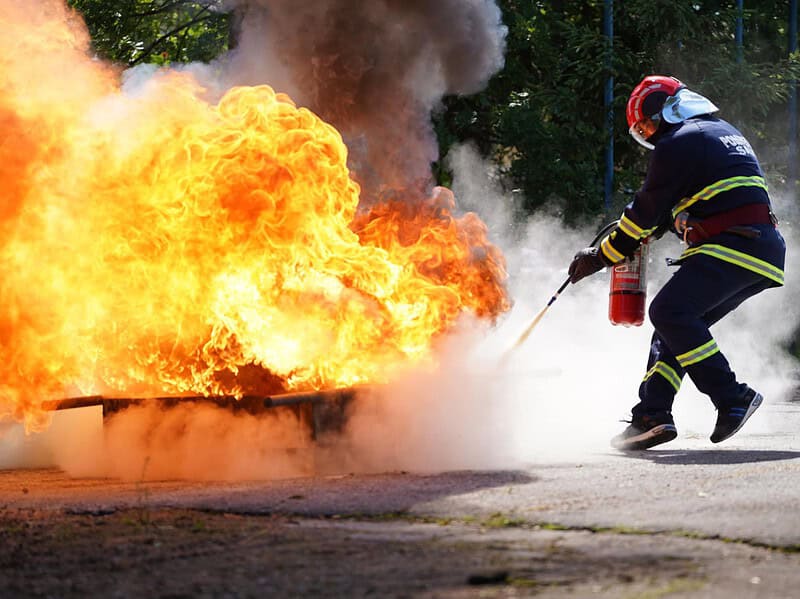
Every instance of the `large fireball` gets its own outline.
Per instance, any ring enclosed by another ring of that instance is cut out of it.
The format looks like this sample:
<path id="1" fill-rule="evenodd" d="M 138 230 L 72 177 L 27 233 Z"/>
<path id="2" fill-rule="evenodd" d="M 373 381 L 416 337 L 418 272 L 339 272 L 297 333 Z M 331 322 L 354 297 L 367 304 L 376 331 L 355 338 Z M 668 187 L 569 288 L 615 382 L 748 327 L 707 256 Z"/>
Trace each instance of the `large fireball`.
<path id="1" fill-rule="evenodd" d="M 491 319 L 507 308 L 502 254 L 487 241 L 485 227 L 474 214 L 454 218 L 452 194 L 437 189 L 429 201 L 408 203 L 402 197 L 359 214 L 359 188 L 347 168 L 347 150 L 337 130 L 267 86 L 231 88 L 215 106 L 204 100 L 204 90 L 190 76 L 164 70 L 133 95 L 121 93 L 117 72 L 87 54 L 88 40 L 82 21 L 58 2 L 2 3 L 0 13 L 0 190 L 0 416 L 12 415 L 33 429 L 46 423 L 40 402 L 73 393 L 205 394 L 321 388 L 384 381 L 394 366 L 430 360 L 434 341 L 466 313 Z"/>

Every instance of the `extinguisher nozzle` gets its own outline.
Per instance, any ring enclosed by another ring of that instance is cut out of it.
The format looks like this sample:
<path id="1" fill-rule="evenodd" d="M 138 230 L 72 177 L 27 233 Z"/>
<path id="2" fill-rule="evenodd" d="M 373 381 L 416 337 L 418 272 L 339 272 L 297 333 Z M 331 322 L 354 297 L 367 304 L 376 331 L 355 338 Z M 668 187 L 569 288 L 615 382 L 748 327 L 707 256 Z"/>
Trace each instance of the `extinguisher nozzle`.
<path id="1" fill-rule="evenodd" d="M 542 318 L 550 306 L 557 300 L 559 296 L 571 282 L 571 276 L 565 280 L 550 299 L 545 306 L 537 315 L 523 332 L 516 342 L 503 354 L 502 361 L 505 361 L 511 353 L 525 341 Z M 595 246 L 600 240 L 606 234 L 620 222 L 616 220 L 603 227 L 592 242 L 590 246 Z"/>
<path id="2" fill-rule="evenodd" d="M 517 340 L 503 355 L 502 359 L 504 362 L 513 351 L 525 342 L 549 308 L 557 299 L 570 282 L 569 277 L 558 289 L 543 308 L 530 323 Z"/>

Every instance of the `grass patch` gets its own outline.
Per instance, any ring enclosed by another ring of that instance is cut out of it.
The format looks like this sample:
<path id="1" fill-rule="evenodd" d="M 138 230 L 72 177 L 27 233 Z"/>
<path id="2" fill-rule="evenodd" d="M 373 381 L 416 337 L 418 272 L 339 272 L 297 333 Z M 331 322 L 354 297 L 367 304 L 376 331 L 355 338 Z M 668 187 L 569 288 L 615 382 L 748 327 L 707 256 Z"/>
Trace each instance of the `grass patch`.
<path id="1" fill-rule="evenodd" d="M 660 599 L 664 597 L 679 593 L 687 593 L 699 591 L 707 586 L 707 582 L 699 579 L 677 578 L 659 587 L 636 593 L 630 595 L 626 595 L 626 599 Z"/>
<path id="2" fill-rule="evenodd" d="M 481 521 L 481 526 L 488 528 L 515 528 L 524 526 L 528 524 L 525 520 L 517 518 L 513 518 L 501 513 L 496 513 Z"/>

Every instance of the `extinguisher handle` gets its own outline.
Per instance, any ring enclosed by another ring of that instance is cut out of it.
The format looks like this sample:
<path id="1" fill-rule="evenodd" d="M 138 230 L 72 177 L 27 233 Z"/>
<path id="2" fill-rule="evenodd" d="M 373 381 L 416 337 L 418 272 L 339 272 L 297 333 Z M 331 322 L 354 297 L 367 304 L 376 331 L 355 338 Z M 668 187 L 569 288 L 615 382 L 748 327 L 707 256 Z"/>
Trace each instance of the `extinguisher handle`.
<path id="1" fill-rule="evenodd" d="M 601 229 L 593 240 L 590 245 L 593 247 L 599 242 L 614 228 L 619 224 L 619 220 L 614 220 L 606 225 Z"/>
<path id="2" fill-rule="evenodd" d="M 614 220 L 603 227 L 597 234 L 590 244 L 591 247 L 595 247 L 598 243 L 601 240 L 612 230 L 619 224 L 619 220 Z M 547 305 L 551 305 L 556 300 L 560 294 L 568 285 L 571 281 L 571 277 L 568 277 L 551 298 Z"/>

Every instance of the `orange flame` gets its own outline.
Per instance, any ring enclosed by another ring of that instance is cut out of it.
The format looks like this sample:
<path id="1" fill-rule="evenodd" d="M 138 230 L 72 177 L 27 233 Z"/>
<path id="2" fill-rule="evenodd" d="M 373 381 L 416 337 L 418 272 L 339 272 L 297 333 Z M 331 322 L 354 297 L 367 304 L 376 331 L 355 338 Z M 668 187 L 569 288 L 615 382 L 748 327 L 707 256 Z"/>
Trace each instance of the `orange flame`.
<path id="1" fill-rule="evenodd" d="M 152 78 L 135 96 L 122 94 L 115 70 L 87 56 L 88 37 L 81 21 L 55 0 L 42 0 L 40 7 L 0 7 L 0 186 L 4 199 L 0 211 L 0 418 L 10 414 L 33 429 L 47 424 L 41 401 L 73 393 L 241 393 L 257 385 L 283 389 L 310 389 L 385 380 L 394 366 L 431 360 L 434 340 L 466 312 L 491 319 L 508 307 L 502 254 L 487 241 L 486 228 L 474 214 L 454 218 L 452 193 L 441 188 L 430 201 L 412 206 L 396 200 L 358 214 L 359 188 L 346 168 L 347 151 L 337 130 L 267 86 L 233 88 L 214 106 L 203 100 L 203 89 L 188 75 L 165 71 Z"/>

